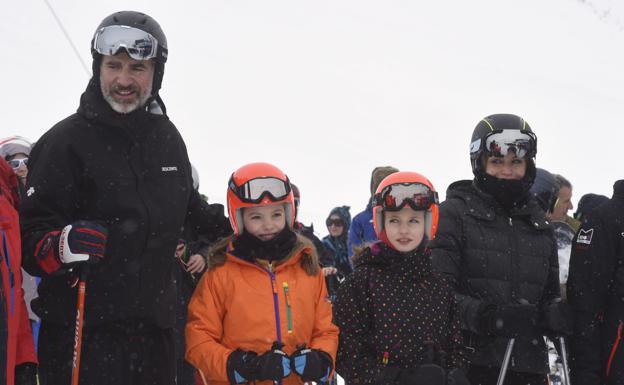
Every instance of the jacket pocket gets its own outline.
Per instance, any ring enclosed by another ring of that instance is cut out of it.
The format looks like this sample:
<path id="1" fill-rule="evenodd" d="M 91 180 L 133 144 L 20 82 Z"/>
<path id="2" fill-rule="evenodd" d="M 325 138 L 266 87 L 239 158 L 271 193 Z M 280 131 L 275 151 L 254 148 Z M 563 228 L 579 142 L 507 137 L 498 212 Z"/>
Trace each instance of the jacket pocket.
<path id="1" fill-rule="evenodd" d="M 288 334 L 292 334 L 293 333 L 292 310 L 292 305 L 288 282 L 284 281 L 283 284 L 283 289 L 285 301 L 286 308 L 287 326 L 287 330 Z"/>

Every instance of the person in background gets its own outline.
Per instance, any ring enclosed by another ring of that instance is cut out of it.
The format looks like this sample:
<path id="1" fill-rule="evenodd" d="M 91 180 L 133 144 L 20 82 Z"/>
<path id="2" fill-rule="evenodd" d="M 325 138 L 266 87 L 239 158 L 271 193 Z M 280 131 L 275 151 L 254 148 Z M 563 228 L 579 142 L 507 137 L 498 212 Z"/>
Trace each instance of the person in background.
<path id="1" fill-rule="evenodd" d="M 624 379 L 624 207 L 624 180 L 617 180 L 614 185 L 612 198 L 592 210 L 582 224 L 573 241 L 567 292 L 568 300 L 573 312 L 574 324 L 574 332 L 571 338 L 571 383 L 575 385 L 624 385 Z"/>
<path id="2" fill-rule="evenodd" d="M 174 255 L 175 260 L 173 272 L 177 288 L 177 304 L 175 329 L 176 335 L 176 354 L 177 370 L 176 385 L 195 385 L 197 373 L 195 368 L 185 360 L 185 330 L 188 313 L 188 305 L 198 282 L 204 272 L 207 265 L 205 257 L 199 252 L 218 240 L 214 238 L 209 239 L 199 233 L 190 221 L 185 224 Z M 192 171 L 193 189 L 199 192 L 200 181 L 197 169 L 191 163 Z M 207 201 L 207 197 L 200 193 L 202 200 Z"/>
<path id="3" fill-rule="evenodd" d="M 268 163 L 251 163 L 241 167 L 232 174 L 227 189 L 228 214 L 234 235 L 224 239 L 204 252 L 209 264 L 191 299 L 186 334 L 187 349 L 186 357 L 199 371 L 204 383 L 214 385 L 252 383 L 263 385 L 281 383 L 288 385 L 309 382 L 324 383 L 329 379 L 333 370 L 338 341 L 338 329 L 332 322 L 332 305 L 327 299 L 327 293 L 316 252 L 309 240 L 294 231 L 295 207 L 293 192 L 288 178 L 282 170 Z"/>
<path id="4" fill-rule="evenodd" d="M 37 358 L 34 347 L 33 337 L 22 290 L 21 259 L 21 246 L 18 210 L 19 201 L 17 176 L 4 159 L 0 159 L 0 243 L 0 305 L 0 383 L 10 385 L 37 385 Z"/>
<path id="5" fill-rule="evenodd" d="M 417 173 L 404 171 L 391 174 L 380 182 L 373 200 L 374 227 L 379 240 L 354 257 L 355 270 L 340 287 L 335 308 L 335 320 L 340 329 L 340 349 L 338 353 L 337 370 L 348 384 L 375 385 L 428 385 L 467 384 L 463 370 L 466 363 L 463 357 L 459 315 L 451 282 L 441 274 L 433 272 L 427 242 L 435 236 L 438 219 L 438 198 L 433 186 L 427 178 Z"/>
<path id="6" fill-rule="evenodd" d="M 548 353 L 543 336 L 567 332 L 563 306 L 560 301 L 560 293 L 557 249 L 552 228 L 530 190 L 536 175 L 537 137 L 525 119 L 512 114 L 495 114 L 483 118 L 474 128 L 470 145 L 470 158 L 474 179 L 454 182 L 447 190 L 446 201 L 441 204 L 439 227 L 435 238 L 429 243 L 434 270 L 447 274 L 454 283 L 466 346 L 472 352 L 467 358 L 470 363 L 467 376 L 472 385 L 488 385 L 496 383 L 509 341 L 515 339 L 505 381 L 505 385 L 547 385 Z"/>
<path id="7" fill-rule="evenodd" d="M 333 257 L 332 253 L 316 235 L 314 231 L 313 223 L 307 226 L 298 220 L 300 210 L 301 196 L 299 188 L 293 183 L 291 183 L 295 205 L 295 217 L 294 230 L 311 241 L 315 248 L 318 254 L 320 264 L 323 269 L 323 273 L 325 276 L 336 273 L 333 262 Z"/>
<path id="8" fill-rule="evenodd" d="M 559 189 L 556 201 L 553 208 L 548 212 L 546 217 L 550 220 L 554 229 L 554 233 L 557 244 L 559 259 L 559 269 L 562 298 L 565 299 L 566 295 L 566 284 L 568 276 L 570 255 L 572 246 L 572 240 L 581 222 L 567 215 L 568 211 L 573 209 L 573 205 L 571 201 L 573 189 L 569 180 L 562 176 L 557 174 L 553 174 Z"/>
<path id="9" fill-rule="evenodd" d="M 353 256 L 356 252 L 377 240 L 373 225 L 372 212 L 372 199 L 379 184 L 386 176 L 399 171 L 397 168 L 390 166 L 379 166 L 374 168 L 371 174 L 370 187 L 370 198 L 365 210 L 359 213 L 353 218 L 348 234 L 348 243 L 349 257 Z"/>
<path id="10" fill-rule="evenodd" d="M 332 253 L 333 259 L 331 266 L 334 268 L 326 274 L 326 282 L 330 296 L 334 301 L 336 292 L 339 283 L 343 281 L 353 270 L 348 253 L 347 242 L 347 236 L 351 221 L 349 206 L 340 206 L 332 209 L 326 220 L 326 224 L 329 234 L 322 239 L 323 245 Z"/>
<path id="11" fill-rule="evenodd" d="M 21 198 L 25 197 L 25 189 L 28 173 L 28 162 L 32 145 L 28 139 L 20 136 L 13 136 L 0 140 L 0 156 L 7 161 L 18 178 L 19 184 L 19 194 Z M 31 301 L 37 298 L 37 289 L 40 279 L 29 274 L 22 268 L 22 287 L 24 291 L 24 299 L 27 307 L 33 335 L 36 350 L 40 325 L 40 319 L 31 308 Z"/>
<path id="12" fill-rule="evenodd" d="M 557 201 L 549 219 L 554 222 L 563 222 L 567 224 L 572 228 L 573 232 L 577 231 L 580 225 L 579 221 L 568 215 L 568 212 L 574 208 L 572 203 L 573 189 L 571 182 L 560 174 L 553 174 L 555 177 L 559 186 L 559 192 Z"/>

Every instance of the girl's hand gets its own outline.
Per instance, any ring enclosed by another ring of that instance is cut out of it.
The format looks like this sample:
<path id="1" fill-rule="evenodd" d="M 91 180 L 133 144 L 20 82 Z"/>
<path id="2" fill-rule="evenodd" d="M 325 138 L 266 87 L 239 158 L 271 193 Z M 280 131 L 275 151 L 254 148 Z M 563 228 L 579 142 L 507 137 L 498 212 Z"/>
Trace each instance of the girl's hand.
<path id="1" fill-rule="evenodd" d="M 186 249 L 186 245 L 183 243 L 181 243 L 177 245 L 177 246 L 174 254 L 175 258 L 180 258 L 183 256 Z"/>
<path id="2" fill-rule="evenodd" d="M 323 270 L 322 271 L 324 276 L 332 275 L 337 273 L 337 269 L 334 267 L 325 267 L 321 269 Z"/>
<path id="3" fill-rule="evenodd" d="M 199 254 L 193 254 L 189 259 L 188 263 L 186 264 L 187 268 L 187 272 L 192 273 L 198 273 L 204 270 L 206 263 L 203 257 Z"/>

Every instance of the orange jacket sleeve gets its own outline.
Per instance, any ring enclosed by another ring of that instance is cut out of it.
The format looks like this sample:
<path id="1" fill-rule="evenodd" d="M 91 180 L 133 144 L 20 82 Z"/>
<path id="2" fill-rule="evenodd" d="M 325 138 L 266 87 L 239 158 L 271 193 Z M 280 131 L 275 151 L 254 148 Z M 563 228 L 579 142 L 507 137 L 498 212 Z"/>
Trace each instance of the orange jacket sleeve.
<path id="1" fill-rule="evenodd" d="M 192 296 L 188 309 L 188 319 L 185 331 L 186 335 L 186 359 L 196 368 L 200 371 L 207 380 L 214 381 L 228 382 L 226 367 L 227 359 L 232 350 L 227 348 L 220 343 L 223 336 L 223 321 L 225 311 L 222 296 L 219 289 L 219 285 L 214 282 L 219 279 L 215 271 L 209 271 L 204 274 Z"/>

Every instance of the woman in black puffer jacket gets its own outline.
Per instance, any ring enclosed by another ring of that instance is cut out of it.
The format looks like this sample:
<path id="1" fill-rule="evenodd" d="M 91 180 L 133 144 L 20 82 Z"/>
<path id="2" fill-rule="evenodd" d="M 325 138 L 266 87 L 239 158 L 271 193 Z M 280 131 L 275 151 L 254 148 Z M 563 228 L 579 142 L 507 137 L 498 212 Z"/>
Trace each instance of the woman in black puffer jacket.
<path id="1" fill-rule="evenodd" d="M 496 383 L 509 339 L 516 338 L 508 369 L 505 384 L 547 384 L 548 358 L 543 337 L 562 330 L 547 330 L 542 325 L 560 321 L 560 308 L 556 301 L 559 295 L 557 248 L 553 235 L 553 230 L 536 201 L 529 193 L 536 171 L 534 160 L 537 138 L 523 118 L 509 114 L 496 114 L 485 118 L 475 127 L 470 148 L 474 179 L 455 182 L 449 186 L 446 201 L 440 206 L 440 222 L 436 239 L 430 243 L 433 268 L 452 277 L 455 286 L 465 343 L 470 352 L 468 377 L 472 385 Z"/>

